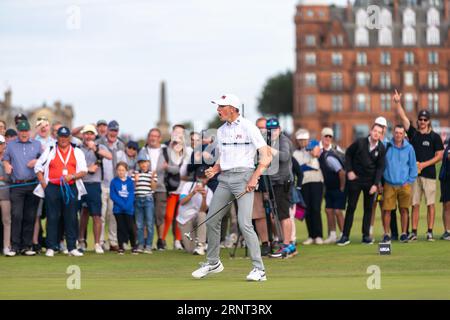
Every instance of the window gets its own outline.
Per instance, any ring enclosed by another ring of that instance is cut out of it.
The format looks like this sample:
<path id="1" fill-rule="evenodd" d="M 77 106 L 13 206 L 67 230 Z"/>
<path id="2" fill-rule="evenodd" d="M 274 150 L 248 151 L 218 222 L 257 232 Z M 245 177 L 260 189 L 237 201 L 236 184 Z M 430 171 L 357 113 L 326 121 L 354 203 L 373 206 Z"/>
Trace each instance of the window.
<path id="1" fill-rule="evenodd" d="M 337 46 L 337 40 L 336 36 L 332 35 L 331 36 L 331 45 L 333 46 Z"/>
<path id="2" fill-rule="evenodd" d="M 364 111 L 369 111 L 368 98 L 363 94 L 357 94 L 356 99 L 356 107 L 357 111 L 366 112 Z"/>
<path id="3" fill-rule="evenodd" d="M 316 45 L 316 39 L 314 35 L 306 35 L 305 40 L 306 45 L 308 46 L 312 46 Z"/>
<path id="4" fill-rule="evenodd" d="M 407 86 L 413 86 L 414 84 L 414 73 L 409 71 L 405 72 L 404 73 L 404 84 Z"/>
<path id="5" fill-rule="evenodd" d="M 378 41 L 379 45 L 384 46 L 391 46 L 392 44 L 392 34 L 391 30 L 387 27 L 382 27 L 382 28 L 378 33 Z"/>
<path id="6" fill-rule="evenodd" d="M 316 86 L 316 74 L 314 73 L 306 73 L 305 76 L 305 85 L 309 87 L 313 87 Z"/>
<path id="7" fill-rule="evenodd" d="M 307 16 L 309 17 L 313 17 L 314 16 L 314 12 L 311 10 L 307 10 Z"/>
<path id="8" fill-rule="evenodd" d="M 390 65 L 391 63 L 391 56 L 389 52 L 382 52 L 380 57 L 380 61 L 382 65 Z"/>
<path id="9" fill-rule="evenodd" d="M 381 72 L 380 75 L 380 87 L 383 89 L 390 89 L 391 87 L 391 80 L 390 73 L 386 72 Z"/>
<path id="10" fill-rule="evenodd" d="M 370 74 L 369 73 L 361 72 L 357 72 L 356 77 L 357 82 L 356 80 L 358 86 L 367 86 L 369 83 L 370 78 Z"/>
<path id="11" fill-rule="evenodd" d="M 440 127 L 440 121 L 438 120 L 431 120 L 431 125 L 433 129 L 441 128 Z"/>
<path id="12" fill-rule="evenodd" d="M 439 75 L 437 71 L 432 71 L 434 72 L 428 72 L 428 88 L 433 89 L 437 89 L 439 85 Z"/>
<path id="13" fill-rule="evenodd" d="M 343 46 L 344 44 L 344 40 L 343 35 L 338 35 L 337 37 L 337 41 L 339 46 Z"/>
<path id="14" fill-rule="evenodd" d="M 343 108 L 343 100 L 342 96 L 332 96 L 332 111 L 335 112 L 341 112 Z"/>
<path id="15" fill-rule="evenodd" d="M 369 126 L 365 124 L 354 125 L 354 139 L 356 139 L 366 137 L 369 135 Z"/>
<path id="16" fill-rule="evenodd" d="M 355 32 L 355 42 L 356 46 L 368 46 L 369 44 L 369 35 L 368 30 L 363 27 L 358 27 Z"/>
<path id="17" fill-rule="evenodd" d="M 331 85 L 332 89 L 342 89 L 343 85 L 343 77 L 342 73 L 332 73 L 331 76 Z"/>
<path id="18" fill-rule="evenodd" d="M 307 111 L 308 113 L 312 113 L 316 112 L 316 100 L 314 95 L 307 95 L 306 97 L 306 101 Z"/>
<path id="19" fill-rule="evenodd" d="M 413 65 L 414 63 L 414 53 L 409 51 L 404 53 L 404 58 L 405 64 L 409 65 Z"/>
<path id="20" fill-rule="evenodd" d="M 404 97 L 405 104 L 405 108 L 406 112 L 412 112 L 414 108 L 414 102 L 413 95 L 410 93 L 406 93 Z"/>
<path id="21" fill-rule="evenodd" d="M 342 128 L 341 124 L 337 123 L 334 123 L 332 126 L 332 127 L 334 134 L 334 138 L 336 141 L 340 141 L 342 138 Z"/>
<path id="22" fill-rule="evenodd" d="M 305 63 L 308 65 L 316 65 L 316 54 L 314 53 L 306 53 L 304 57 L 305 59 Z"/>
<path id="23" fill-rule="evenodd" d="M 408 8 L 404 11 L 403 16 L 403 22 L 404 26 L 415 26 L 416 22 L 416 17 L 415 12 L 410 8 Z"/>
<path id="24" fill-rule="evenodd" d="M 385 8 L 384 7 L 381 11 L 381 20 L 380 18 L 381 26 L 384 27 L 391 27 L 392 25 L 392 15 L 390 11 Z"/>
<path id="25" fill-rule="evenodd" d="M 428 54 L 428 63 L 431 64 L 438 64 L 439 62 L 439 57 L 438 52 L 434 51 L 430 51 Z"/>
<path id="26" fill-rule="evenodd" d="M 343 57 L 341 53 L 332 53 L 332 64 L 335 65 L 342 65 L 343 59 Z"/>
<path id="27" fill-rule="evenodd" d="M 389 94 L 381 94 L 381 110 L 384 111 L 390 111 L 391 109 L 391 95 Z"/>
<path id="28" fill-rule="evenodd" d="M 429 93 L 428 96 L 428 108 L 431 113 L 438 114 L 439 112 L 439 97 L 437 93 Z"/>
<path id="29" fill-rule="evenodd" d="M 366 27 L 368 19 L 368 15 L 366 11 L 367 10 L 365 10 L 361 8 L 357 11 L 356 16 L 356 25 L 359 27 Z"/>
<path id="30" fill-rule="evenodd" d="M 365 52 L 358 52 L 356 57 L 357 59 L 356 58 L 357 62 L 357 65 L 367 65 L 367 56 Z"/>
<path id="31" fill-rule="evenodd" d="M 439 29 L 435 26 L 431 26 L 427 28 L 426 35 L 426 40 L 428 45 L 439 45 L 440 43 L 440 34 Z"/>
<path id="32" fill-rule="evenodd" d="M 414 28 L 410 27 L 405 27 L 402 32 L 402 43 L 407 46 L 410 45 L 415 45 L 416 43 L 416 33 Z"/>
<path id="33" fill-rule="evenodd" d="M 427 24 L 430 26 L 439 26 L 440 24 L 440 20 L 439 11 L 435 8 L 430 8 L 427 13 Z"/>

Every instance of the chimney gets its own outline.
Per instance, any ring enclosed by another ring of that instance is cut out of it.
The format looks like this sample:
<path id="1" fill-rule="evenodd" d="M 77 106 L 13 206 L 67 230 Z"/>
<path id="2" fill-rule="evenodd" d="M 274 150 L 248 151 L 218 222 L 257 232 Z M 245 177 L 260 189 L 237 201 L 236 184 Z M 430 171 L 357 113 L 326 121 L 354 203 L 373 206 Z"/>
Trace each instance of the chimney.
<path id="1" fill-rule="evenodd" d="M 352 6 L 350 0 L 347 0 L 346 15 L 347 22 L 352 22 L 353 15 L 352 14 Z"/>
<path id="2" fill-rule="evenodd" d="M 6 108 L 11 108 L 12 106 L 12 94 L 11 89 L 7 89 L 4 94 L 4 104 Z"/>
<path id="3" fill-rule="evenodd" d="M 399 13 L 398 10 L 398 0 L 393 0 L 393 23 L 397 22 L 399 20 L 398 13 Z"/>

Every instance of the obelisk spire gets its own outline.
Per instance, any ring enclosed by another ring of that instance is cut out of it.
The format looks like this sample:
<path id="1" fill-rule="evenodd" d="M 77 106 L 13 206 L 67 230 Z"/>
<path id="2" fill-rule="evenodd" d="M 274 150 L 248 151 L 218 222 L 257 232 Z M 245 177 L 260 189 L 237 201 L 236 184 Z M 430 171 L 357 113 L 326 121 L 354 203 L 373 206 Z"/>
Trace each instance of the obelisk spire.
<path id="1" fill-rule="evenodd" d="M 165 82 L 163 81 L 161 82 L 160 91 L 160 111 L 159 120 L 157 124 L 157 126 L 161 131 L 162 136 L 163 140 L 166 140 L 170 138 L 169 125 L 168 121 L 167 120 L 167 110 L 166 101 Z"/>

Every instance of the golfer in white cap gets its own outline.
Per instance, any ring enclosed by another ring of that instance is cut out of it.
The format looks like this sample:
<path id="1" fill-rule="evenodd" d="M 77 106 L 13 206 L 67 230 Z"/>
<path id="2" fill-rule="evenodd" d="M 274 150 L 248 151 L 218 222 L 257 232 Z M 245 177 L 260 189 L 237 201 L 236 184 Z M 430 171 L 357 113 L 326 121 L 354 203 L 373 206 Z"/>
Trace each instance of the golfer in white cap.
<path id="1" fill-rule="evenodd" d="M 210 205 L 207 220 L 207 238 L 208 246 L 206 263 L 202 263 L 201 267 L 192 273 L 193 278 L 201 279 L 211 273 L 220 273 L 224 268 L 219 258 L 220 244 L 221 221 L 226 212 L 220 209 L 236 196 L 238 205 L 238 223 L 245 240 L 253 265 L 253 269 L 247 276 L 247 281 L 266 281 L 266 277 L 264 265 L 261 256 L 259 241 L 252 224 L 252 215 L 254 192 L 261 175 L 269 165 L 271 160 L 270 150 L 259 130 L 253 123 L 244 118 L 239 114 L 240 102 L 239 98 L 232 94 L 226 94 L 211 102 L 217 105 L 217 110 L 220 120 L 225 122 L 217 131 L 217 142 L 219 157 L 215 165 L 206 171 L 208 179 L 220 172 L 218 179 L 219 183 Z M 260 156 L 256 170 L 254 163 L 257 150 Z"/>

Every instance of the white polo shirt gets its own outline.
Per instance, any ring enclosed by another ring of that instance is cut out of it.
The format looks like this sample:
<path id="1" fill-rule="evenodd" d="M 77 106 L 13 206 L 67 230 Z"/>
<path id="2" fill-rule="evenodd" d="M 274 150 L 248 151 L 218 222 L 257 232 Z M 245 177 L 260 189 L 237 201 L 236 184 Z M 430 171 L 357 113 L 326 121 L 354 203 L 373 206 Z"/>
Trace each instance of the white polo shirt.
<path id="1" fill-rule="evenodd" d="M 226 122 L 218 129 L 217 136 L 217 145 L 219 153 L 220 165 L 222 171 L 229 170 L 235 168 L 255 168 L 255 156 L 258 149 L 267 145 L 259 129 L 251 122 L 240 115 L 234 122 L 230 123 Z"/>

